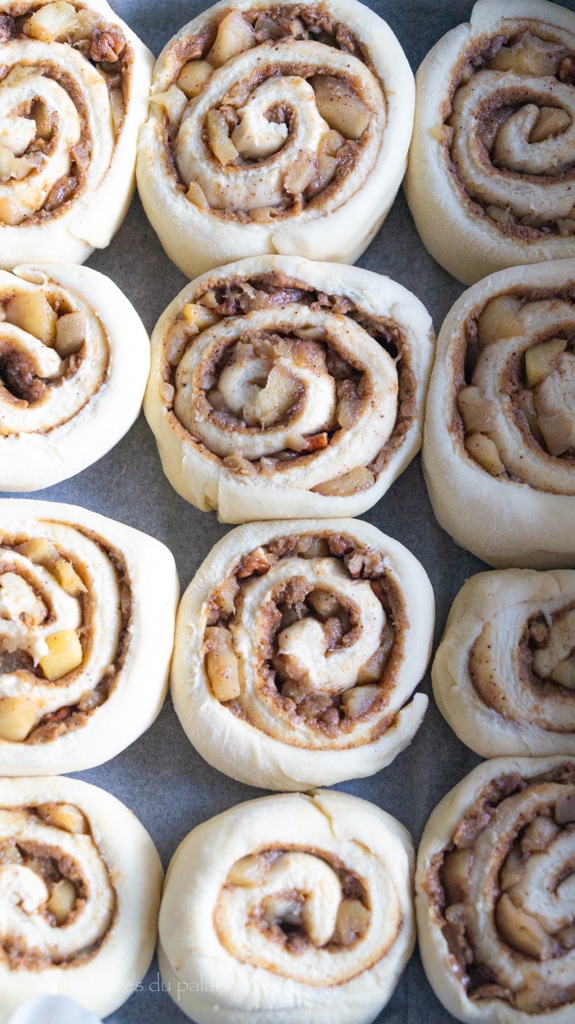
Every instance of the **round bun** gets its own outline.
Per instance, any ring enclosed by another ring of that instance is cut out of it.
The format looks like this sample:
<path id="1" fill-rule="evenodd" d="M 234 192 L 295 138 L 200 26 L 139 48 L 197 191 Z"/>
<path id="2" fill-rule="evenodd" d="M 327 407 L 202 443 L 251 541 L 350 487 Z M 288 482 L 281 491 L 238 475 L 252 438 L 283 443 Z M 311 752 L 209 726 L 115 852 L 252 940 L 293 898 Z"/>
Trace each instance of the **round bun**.
<path id="1" fill-rule="evenodd" d="M 0 697 L 0 775 L 40 775 L 85 770 L 109 760 L 140 736 L 153 723 L 164 701 L 172 645 L 178 586 L 173 557 L 163 544 L 136 530 L 79 507 L 32 500 L 0 500 L 0 608 L 2 619 L 2 671 Z"/>
<path id="2" fill-rule="evenodd" d="M 38 490 L 68 479 L 106 454 L 127 432 L 139 414 L 149 371 L 149 338 L 138 315 L 126 297 L 110 279 L 92 269 L 76 266 L 19 266 L 13 275 L 0 270 L 0 346 L 2 350 L 2 385 L 0 389 L 0 491 Z"/>
<path id="3" fill-rule="evenodd" d="M 110 794 L 84 782 L 66 778 L 0 779 L 0 825 L 2 856 L 0 897 L 1 915 L 0 940 L 6 953 L 0 961 L 1 1008 L 0 1023 L 5 1024 L 20 1004 L 33 997 L 56 992 L 77 1001 L 99 1017 L 105 1017 L 122 1005 L 145 974 L 154 953 L 162 880 L 160 859 L 149 835 L 131 811 Z"/>
<path id="4" fill-rule="evenodd" d="M 434 613 L 433 591 L 421 564 L 401 545 L 368 524 L 356 520 L 292 521 L 250 524 L 231 531 L 212 550 L 185 593 L 178 612 L 172 674 L 172 692 L 175 709 L 190 740 L 209 763 L 237 780 L 263 788 L 295 790 L 371 775 L 389 763 L 414 738 L 427 706 L 427 697 L 420 693 L 404 708 L 425 671 L 431 648 Z"/>
<path id="5" fill-rule="evenodd" d="M 398 41 L 385 22 L 356 0 L 331 0 L 319 6 L 309 0 L 270 5 L 266 0 L 237 0 L 232 8 L 223 0 L 186 25 L 165 47 L 154 70 L 149 118 L 140 135 L 137 168 L 138 188 L 147 214 L 169 257 L 190 277 L 241 257 L 276 253 L 352 264 L 372 239 L 394 199 L 404 173 L 413 120 L 414 85 L 412 72 Z"/>
<path id="6" fill-rule="evenodd" d="M 434 346 L 433 328 L 425 308 L 408 290 L 386 278 L 364 270 L 287 257 L 269 256 L 240 261 L 204 275 L 184 288 L 161 317 L 152 335 L 152 367 L 145 400 L 145 413 L 156 437 L 164 470 L 178 493 L 204 511 L 215 507 L 221 520 L 231 522 L 292 517 L 358 515 L 375 504 L 416 454 L 420 446 L 423 411 Z"/>
<path id="7" fill-rule="evenodd" d="M 575 460 L 575 421 L 573 413 L 575 391 L 574 306 L 575 260 L 561 260 L 535 266 L 513 268 L 490 275 L 465 292 L 454 305 L 441 328 L 427 402 L 423 451 L 424 470 L 435 516 L 455 541 L 494 567 L 575 567 Z"/>
<path id="8" fill-rule="evenodd" d="M 95 248 L 106 247 L 122 222 L 134 190 L 137 134 L 146 116 L 153 60 L 150 52 L 104 0 L 39 4 L 33 0 L 4 4 L 0 42 L 3 76 L 0 85 L 0 107 L 3 125 L 0 140 L 0 266 L 7 270 L 28 262 L 82 263 Z"/>
<path id="9" fill-rule="evenodd" d="M 423 833 L 417 859 L 416 898 L 418 937 L 425 972 L 439 1000 L 457 1020 L 470 1024 L 569 1024 L 573 1019 L 575 985 L 572 941 L 575 909 L 571 894 L 575 853 L 575 761 L 558 758 L 495 758 L 480 765 L 452 790 L 434 810 Z"/>
<path id="10" fill-rule="evenodd" d="M 575 12 L 544 0 L 480 0 L 474 5 L 470 23 L 459 25 L 442 38 L 427 55 L 416 75 L 417 100 L 414 129 L 405 184 L 407 198 L 422 240 L 434 258 L 460 281 L 469 284 L 492 272 L 510 266 L 575 256 L 575 219 L 573 202 L 575 141 Z"/>
<path id="11" fill-rule="evenodd" d="M 414 945 L 411 897 L 412 844 L 408 833 L 394 818 L 365 801 L 339 792 L 319 791 L 309 795 L 289 794 L 263 798 L 238 805 L 194 829 L 181 843 L 170 864 L 160 915 L 160 964 L 164 985 L 182 1010 L 200 1024 L 369 1024 L 389 1000 Z"/>

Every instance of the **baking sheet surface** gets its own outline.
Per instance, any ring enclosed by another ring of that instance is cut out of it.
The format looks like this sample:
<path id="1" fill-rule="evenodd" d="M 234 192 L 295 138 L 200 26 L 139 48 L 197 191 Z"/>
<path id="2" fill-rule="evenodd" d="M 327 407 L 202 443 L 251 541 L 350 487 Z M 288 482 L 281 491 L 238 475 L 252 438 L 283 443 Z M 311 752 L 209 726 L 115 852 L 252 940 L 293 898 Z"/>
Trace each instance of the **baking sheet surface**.
<path id="1" fill-rule="evenodd" d="M 186 739 L 168 699 L 157 721 L 143 737 L 111 762 L 76 776 L 111 791 L 134 811 L 154 838 L 165 867 L 181 839 L 198 823 L 244 800 L 265 794 L 228 779 L 205 764 Z M 129 433 L 104 459 L 66 483 L 34 494 L 22 495 L 79 504 L 154 535 L 171 549 L 177 561 L 182 593 L 213 544 L 231 528 L 218 523 L 214 513 L 201 513 L 175 494 L 163 474 L 152 433 L 142 415 Z M 410 830 L 416 844 L 432 808 L 480 759 L 460 743 L 437 711 L 432 699 L 423 726 L 410 747 L 377 776 L 336 787 L 370 800 L 393 814 Z M 362 517 L 404 544 L 421 560 L 433 584 L 437 607 L 436 643 L 441 635 L 452 600 L 467 577 L 487 567 L 470 554 L 459 549 L 437 525 L 428 500 L 418 457 L 375 508 Z M 160 314 L 187 281 L 163 252 L 136 196 L 123 226 L 107 250 L 95 253 L 86 264 L 110 276 L 130 298 L 150 332 Z M 420 242 L 404 198 L 400 192 L 380 232 L 357 265 L 391 277 L 413 291 L 429 309 L 437 332 L 448 309 L 465 288 L 437 265 Z M 427 51 L 446 30 L 469 18 L 473 3 L 464 0 L 382 0 L 369 5 L 394 29 L 415 71 Z M 206 6 L 193 0 L 112 0 L 112 5 L 157 56 L 172 35 Z M 416 951 L 391 1001 L 377 1019 L 380 1024 L 447 1024 L 453 1020 L 436 999 L 427 982 Z M 123 1006 L 107 1020 L 116 1024 L 179 1024 L 188 1019 L 163 989 L 155 959 L 147 976 Z M 429 672 L 420 688 L 431 694 Z M 563 4 L 575 10 L 575 0 Z"/>

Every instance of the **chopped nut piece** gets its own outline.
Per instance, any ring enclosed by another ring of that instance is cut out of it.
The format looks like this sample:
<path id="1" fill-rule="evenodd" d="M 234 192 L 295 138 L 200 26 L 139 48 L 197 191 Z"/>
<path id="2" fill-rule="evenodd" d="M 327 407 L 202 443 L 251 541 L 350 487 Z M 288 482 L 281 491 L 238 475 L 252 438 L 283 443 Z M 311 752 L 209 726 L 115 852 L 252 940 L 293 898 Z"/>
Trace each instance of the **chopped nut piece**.
<path id="1" fill-rule="evenodd" d="M 184 65 L 176 82 L 177 87 L 185 94 L 187 98 L 192 98 L 198 95 L 213 73 L 214 68 L 212 64 L 205 60 L 193 60 Z"/>
<path id="2" fill-rule="evenodd" d="M 73 910 L 77 900 L 77 892 L 76 887 L 70 879 L 62 878 L 54 884 L 49 898 L 47 902 L 47 908 L 49 912 L 53 914 L 58 925 L 63 924 Z"/>
<path id="3" fill-rule="evenodd" d="M 55 681 L 78 667 L 82 663 L 83 653 L 79 637 L 75 630 L 62 630 L 47 637 L 48 653 L 39 659 L 39 665 L 48 681 Z"/>
<path id="4" fill-rule="evenodd" d="M 474 433 L 465 438 L 465 447 L 469 455 L 484 469 L 493 476 L 499 476 L 505 472 L 505 467 L 500 458 L 497 447 L 494 442 L 483 434 L 479 433 Z"/>
<path id="5" fill-rule="evenodd" d="M 234 651 L 231 633 L 223 627 L 206 627 L 206 649 L 205 660 L 207 677 L 214 696 L 218 701 L 224 702 L 240 697 L 241 691 L 237 658 Z"/>
<path id="6" fill-rule="evenodd" d="M 53 347 L 56 337 L 56 329 L 57 315 L 42 290 L 17 292 L 6 304 L 5 309 L 7 321 L 34 336 L 48 346 Z"/>
<path id="7" fill-rule="evenodd" d="M 232 11 L 222 19 L 219 25 L 215 41 L 207 56 L 207 60 L 216 68 L 220 67 L 233 57 L 255 46 L 256 42 L 254 33 L 251 27 L 239 11 Z"/>
<path id="8" fill-rule="evenodd" d="M 0 739 L 11 741 L 21 741 L 26 739 L 36 722 L 37 716 L 36 710 L 32 702 L 25 695 L 0 698 Z"/>

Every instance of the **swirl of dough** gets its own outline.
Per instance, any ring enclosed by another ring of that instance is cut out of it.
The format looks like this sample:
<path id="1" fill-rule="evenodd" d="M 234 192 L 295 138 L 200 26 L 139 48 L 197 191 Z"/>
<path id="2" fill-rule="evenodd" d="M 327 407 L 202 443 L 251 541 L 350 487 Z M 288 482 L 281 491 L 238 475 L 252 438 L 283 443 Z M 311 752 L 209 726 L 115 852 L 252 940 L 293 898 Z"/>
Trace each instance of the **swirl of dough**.
<path id="1" fill-rule="evenodd" d="M 80 770 L 108 760 L 139 736 L 156 717 L 164 697 L 171 646 L 177 592 L 173 559 L 165 547 L 141 533 L 73 506 L 5 500 L 0 505 L 0 759 L 3 775 L 41 774 Z M 140 591 L 146 570 L 154 580 L 153 596 Z M 143 693 L 138 680 L 145 664 L 149 685 Z"/>
<path id="2" fill-rule="evenodd" d="M 540 572 L 527 569 L 510 569 L 478 574 L 467 581 L 457 596 L 450 612 L 445 632 L 435 658 L 432 671 L 434 693 L 441 712 L 460 738 L 481 756 L 575 754 L 575 573 L 571 570 Z"/>
<path id="3" fill-rule="evenodd" d="M 403 174 L 412 125 L 413 77 L 397 39 L 382 19 L 353 0 L 332 0 L 318 4 L 303 0 L 274 5 L 265 0 L 240 0 L 232 8 L 223 0 L 184 27 L 165 47 L 155 67 L 149 118 L 140 136 L 137 170 L 139 191 L 149 218 L 170 258 L 190 277 L 240 257 L 274 252 L 353 264 L 370 241 L 393 201 Z"/>
<path id="4" fill-rule="evenodd" d="M 89 268 L 50 266 L 19 267 L 14 275 L 0 270 L 0 489 L 7 491 L 37 490 L 69 478 L 102 456 L 127 432 L 139 413 L 149 370 L 149 344 L 146 332 L 130 302 L 109 279 Z"/>
<path id="5" fill-rule="evenodd" d="M 468 284 L 493 271 L 510 266 L 575 256 L 575 13 L 543 0 L 511 0 L 503 9 L 497 0 L 478 0 L 473 9 L 470 24 L 457 26 L 434 46 L 418 71 L 415 125 L 405 191 L 421 237 L 432 255 L 458 279 Z"/>
<path id="6" fill-rule="evenodd" d="M 427 668 L 433 625 L 433 593 L 423 568 L 406 549 L 367 524 L 351 520 L 254 523 L 235 529 L 216 545 L 183 596 L 178 613 L 172 675 L 174 707 L 191 742 L 209 762 L 228 775 L 252 785 L 275 789 L 295 789 L 371 775 L 390 762 L 413 738 L 428 704 L 425 695 L 417 694 L 410 705 L 404 706 Z"/>
<path id="7" fill-rule="evenodd" d="M 82 1001 L 82 1005 L 103 1017 L 125 1002 L 132 985 L 139 983 L 153 955 L 162 881 L 160 860 L 147 832 L 131 812 L 110 794 L 77 780 L 53 778 L 0 780 L 0 983 L 2 987 L 1 1024 L 7 1022 L 15 1008 L 31 996 L 54 991 Z"/>
<path id="8" fill-rule="evenodd" d="M 179 493 L 204 511 L 216 507 L 223 522 L 315 515 L 357 515 L 373 506 L 419 449 L 421 420 L 434 343 L 432 325 L 422 305 L 399 285 L 363 270 L 336 267 L 277 255 L 240 261 L 198 278 L 180 293 L 161 317 L 152 336 L 152 368 L 145 400 L 145 413 L 155 434 L 167 477 Z"/>
<path id="9" fill-rule="evenodd" d="M 441 1003 L 459 1020 L 472 1024 L 488 1020 L 498 1024 L 519 1024 L 525 1020 L 567 1024 L 572 1020 L 575 995 L 574 933 L 575 929 L 574 867 L 575 861 L 575 762 L 554 758 L 494 758 L 475 769 L 445 797 L 430 817 L 421 841 L 416 878 L 416 901 L 419 939 L 425 971 Z"/>
<path id="10" fill-rule="evenodd" d="M 30 260 L 82 263 L 95 247 L 106 246 L 122 221 L 133 193 L 137 133 L 145 116 L 153 57 L 104 0 L 87 3 L 65 2 L 14 2 L 4 4 L 0 25 L 0 209 L 1 266 L 8 269 Z"/>
<path id="11" fill-rule="evenodd" d="M 338 792 L 318 791 L 309 795 L 285 794 L 251 801 L 233 808 L 194 829 L 180 845 L 172 860 L 160 913 L 160 965 L 167 988 L 185 1012 L 200 1024 L 213 1021 L 216 1001 L 218 1019 L 225 1024 L 250 1018 L 256 1024 L 319 1024 L 368 1024 L 389 1000 L 413 945 L 410 885 L 411 841 L 407 831 L 394 819 L 368 802 Z M 205 985 L 193 984 L 201 976 Z"/>
<path id="12" fill-rule="evenodd" d="M 429 389 L 423 459 L 431 500 L 439 522 L 457 542 L 495 567 L 518 566 L 549 568 L 575 565 L 575 539 L 572 526 L 575 496 L 575 260 L 561 260 L 535 266 L 514 268 L 491 275 L 465 292 L 449 312 L 439 336 L 436 362 Z"/>

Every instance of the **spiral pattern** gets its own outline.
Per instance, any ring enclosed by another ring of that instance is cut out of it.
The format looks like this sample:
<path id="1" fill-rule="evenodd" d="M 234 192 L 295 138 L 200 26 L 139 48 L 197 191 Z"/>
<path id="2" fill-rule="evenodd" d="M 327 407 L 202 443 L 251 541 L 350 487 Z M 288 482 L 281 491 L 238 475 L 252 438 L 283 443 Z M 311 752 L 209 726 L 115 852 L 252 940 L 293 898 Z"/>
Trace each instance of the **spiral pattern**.
<path id="1" fill-rule="evenodd" d="M 572 754 L 575 748 L 575 667 L 572 656 L 575 650 L 575 574 L 570 570 L 541 573 L 530 570 L 510 570 L 479 574 L 466 582 L 452 606 L 445 632 L 435 658 L 432 674 L 436 699 L 442 712 L 461 739 L 483 756 Z"/>
<path id="2" fill-rule="evenodd" d="M 572 937 L 575 908 L 573 898 L 575 763 L 555 758 L 527 760 L 495 759 L 472 772 L 434 811 L 422 839 L 417 872 L 418 914 L 424 966 L 441 1002 L 461 1021 L 480 1021 L 486 1012 L 494 1022 L 523 1020 L 526 1015 L 541 1015 L 559 1024 L 572 1017 L 575 992 Z"/>
<path id="3" fill-rule="evenodd" d="M 410 741 L 423 716 L 427 700 L 419 695 L 409 707 L 401 709 L 425 670 L 430 648 L 434 601 L 424 570 L 406 550 L 371 527 L 340 519 L 325 528 L 312 521 L 293 523 L 256 524 L 232 532 L 212 553 L 186 592 L 179 611 L 172 679 L 175 708 L 188 736 L 207 760 L 232 776 L 271 788 L 297 788 L 304 780 L 310 785 L 370 774 L 387 763 Z M 236 735 L 238 748 L 232 764 L 221 739 Z"/>
<path id="4" fill-rule="evenodd" d="M 222 520 L 233 521 L 303 515 L 359 514 L 378 500 L 419 447 L 421 416 L 433 344 L 432 327 L 424 309 L 402 288 L 365 271 L 347 271 L 345 286 L 332 266 L 276 256 L 236 263 L 187 285 L 160 319 L 152 338 L 152 369 L 145 402 L 146 415 L 156 435 L 165 471 L 178 492 L 203 510 L 216 507 Z"/>
<path id="5" fill-rule="evenodd" d="M 565 260 L 541 266 L 509 270 L 489 277 L 462 295 L 447 317 L 438 342 L 437 368 L 430 386 L 424 460 L 436 516 L 454 538 L 492 565 L 518 565 L 542 568 L 573 564 L 575 552 L 570 524 L 575 490 L 575 400 L 574 307 L 572 297 L 575 261 Z M 461 511 L 470 493 L 483 511 L 472 523 Z"/>
<path id="6" fill-rule="evenodd" d="M 17 274 L 0 273 L 0 489 L 8 491 L 38 489 L 61 481 L 93 463 L 126 433 L 139 412 L 149 369 L 149 346 L 146 331 L 131 304 L 113 283 L 95 271 L 74 267 L 33 267 L 20 267 Z"/>
<path id="7" fill-rule="evenodd" d="M 416 222 L 431 253 L 459 279 L 470 283 L 497 268 L 575 255 L 575 175 L 575 16 L 543 0 L 535 4 L 515 0 L 502 12 L 497 0 L 479 0 L 473 10 L 470 25 L 461 25 L 442 39 L 430 52 L 418 75 L 420 93 L 407 191 Z M 423 167 L 417 163 L 427 142 L 430 147 Z M 433 238 L 434 229 L 441 228 L 437 240 Z M 434 202 L 429 204 L 430 186 Z"/>
<path id="8" fill-rule="evenodd" d="M 155 68 L 150 114 L 139 144 L 138 181 L 146 211 L 170 257 L 190 276 L 244 255 L 279 252 L 352 263 L 363 250 L 392 203 L 402 175 L 412 122 L 412 77 L 400 45 L 383 21 L 354 2 L 269 4 L 263 0 L 244 0 L 232 9 L 220 2 L 182 29 L 163 51 Z"/>
<path id="9" fill-rule="evenodd" d="M 2 541 L 0 555 L 0 760 L 5 774 L 46 773 L 99 763 L 126 745 L 151 723 L 161 703 L 171 645 L 170 622 L 174 607 L 173 562 L 164 547 L 138 533 L 81 510 L 40 502 L 36 517 L 30 503 L 4 501 L 0 510 Z M 113 730 L 111 716 L 123 717 L 135 696 L 130 674 L 140 671 L 134 645 L 147 616 L 168 628 L 168 636 L 149 643 L 161 646 L 148 675 L 152 682 L 150 699 L 137 698 L 139 705 L 117 736 Z M 144 617 L 136 607 L 134 559 L 141 556 L 158 570 L 159 600 L 142 598 Z"/>
<path id="10" fill-rule="evenodd" d="M 26 779 L 0 781 L 0 979 L 3 994 L 0 1018 L 4 1024 L 20 1004 L 32 996 L 54 991 L 79 1000 L 85 1008 L 103 1018 L 124 1002 L 130 985 L 139 983 L 153 955 L 162 878 L 160 861 L 150 838 L 133 814 L 112 796 L 85 783 L 69 779 Z"/>
<path id="11" fill-rule="evenodd" d="M 0 264 L 7 269 L 31 259 L 81 263 L 96 246 L 106 246 L 122 219 L 132 193 L 137 129 L 145 116 L 145 98 L 149 84 L 151 55 L 105 3 L 92 6 L 72 2 L 12 3 L 5 4 L 0 27 L 0 232 L 3 254 Z"/>
<path id="12" fill-rule="evenodd" d="M 221 1021 L 238 1020 L 238 1015 L 256 1010 L 270 1021 L 324 1022 L 337 1007 L 337 1021 L 370 1020 L 389 999 L 412 944 L 409 884 L 411 846 L 409 837 L 394 819 L 364 801 L 343 794 L 318 792 L 309 797 L 293 794 L 261 799 L 233 808 L 190 833 L 174 856 L 160 914 L 160 965 L 170 993 L 178 992 L 183 1010 L 200 1023 L 211 1019 L 210 984 L 220 979 L 216 996 Z M 208 983 L 197 997 L 190 982 L 201 973 Z M 206 866 L 206 844 L 218 853 Z M 196 935 L 202 930 L 205 938 L 198 944 Z"/>

